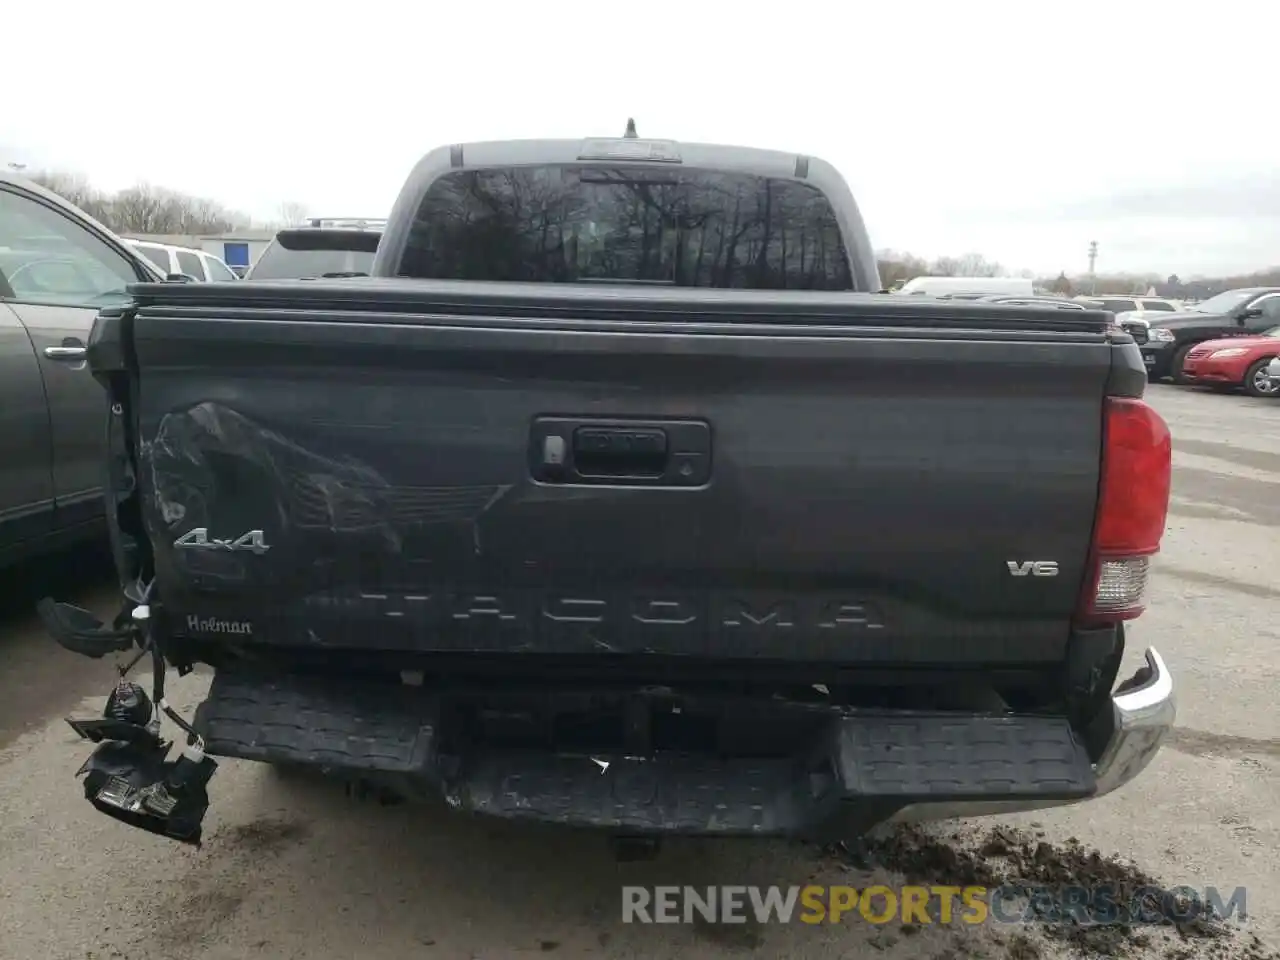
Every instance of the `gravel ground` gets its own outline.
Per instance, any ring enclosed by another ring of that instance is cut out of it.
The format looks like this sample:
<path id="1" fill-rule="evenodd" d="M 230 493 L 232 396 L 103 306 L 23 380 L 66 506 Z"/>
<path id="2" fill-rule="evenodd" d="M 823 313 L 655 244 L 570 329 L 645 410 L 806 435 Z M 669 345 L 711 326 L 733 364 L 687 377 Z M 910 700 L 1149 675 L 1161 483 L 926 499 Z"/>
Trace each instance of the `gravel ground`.
<path id="1" fill-rule="evenodd" d="M 1031 960 L 1070 956 L 1269 959 L 1280 944 L 1280 869 L 1266 851 L 1280 849 L 1280 717 L 1276 645 L 1280 640 L 1280 403 L 1154 387 L 1149 395 L 1171 423 L 1175 437 L 1174 502 L 1150 609 L 1129 634 L 1132 667 L 1149 642 L 1162 650 L 1180 686 L 1180 728 L 1144 776 L 1119 793 L 1072 809 L 892 831 L 864 848 L 714 841 L 671 843 L 656 862 L 615 864 L 602 838 L 552 829 L 519 828 L 460 817 L 435 808 L 394 807 L 351 801 L 337 785 L 287 779 L 253 764 L 224 761 L 204 845 L 198 852 L 123 827 L 91 811 L 72 776 L 87 751 L 58 718 L 77 708 L 97 712 L 111 668 L 64 654 L 40 635 L 26 609 L 51 578 L 79 601 L 107 613 L 113 596 L 103 564 L 86 560 L 77 570 L 34 567 L 8 586 L 0 626 L 5 688 L 0 700 L 0 959 L 221 958 L 504 958 L 540 954 L 624 958 L 760 956 Z M 933 883 L 1095 882 L 1247 888 L 1248 924 L 1203 922 L 1162 929 L 1086 929 L 1048 922 L 1022 927 L 873 926 L 860 921 L 833 926 L 626 926 L 619 921 L 620 884 L 779 884 L 900 882 L 903 877 Z M 192 708 L 208 683 L 199 675 L 171 682 L 171 699 Z"/>

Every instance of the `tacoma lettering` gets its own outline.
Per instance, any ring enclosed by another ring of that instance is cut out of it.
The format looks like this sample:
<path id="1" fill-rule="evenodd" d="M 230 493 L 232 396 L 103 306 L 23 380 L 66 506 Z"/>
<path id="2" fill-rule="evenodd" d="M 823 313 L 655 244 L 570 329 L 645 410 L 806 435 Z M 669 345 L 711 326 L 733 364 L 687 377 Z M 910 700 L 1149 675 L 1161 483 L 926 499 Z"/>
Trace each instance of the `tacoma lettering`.
<path id="1" fill-rule="evenodd" d="M 518 619 L 518 615 L 506 610 L 500 597 L 492 595 L 457 596 L 457 606 L 452 615 L 455 620 L 487 619 L 505 622 L 513 621 Z"/>
<path id="2" fill-rule="evenodd" d="M 883 619 L 874 605 L 859 600 L 801 596 L 764 599 L 713 595 L 704 603 L 695 598 L 620 596 L 612 598 L 525 592 L 473 594 L 452 592 L 439 586 L 431 593 L 377 595 L 361 594 L 359 608 L 368 610 L 370 602 L 380 614 L 429 621 L 439 618 L 461 622 L 523 623 L 531 627 L 538 621 L 566 626 L 575 624 L 602 625 L 627 621 L 646 626 L 682 626 L 705 622 L 717 629 L 762 632 L 813 629 L 864 631 L 884 628 Z"/>
<path id="3" fill-rule="evenodd" d="M 543 607 L 543 616 L 547 619 L 562 623 L 604 623 L 607 612 L 607 604 L 605 600 L 585 598 L 553 597 L 547 599 Z"/>
<path id="4" fill-rule="evenodd" d="M 796 624 L 796 607 L 793 601 L 778 601 L 764 609 L 754 609 L 743 600 L 729 600 L 721 622 L 727 627 L 737 627 L 747 625 L 758 627 L 765 626 L 780 628 L 790 628 Z"/>
<path id="5" fill-rule="evenodd" d="M 849 601 L 832 601 L 824 606 L 818 626 L 822 628 L 855 627 L 866 629 L 877 629 L 884 626 L 874 618 L 863 604 Z"/>
<path id="6" fill-rule="evenodd" d="M 680 625 L 692 623 L 698 619 L 697 610 L 685 602 L 677 600 L 662 600 L 655 599 L 635 602 L 632 613 L 633 619 L 641 623 L 654 624 Z"/>

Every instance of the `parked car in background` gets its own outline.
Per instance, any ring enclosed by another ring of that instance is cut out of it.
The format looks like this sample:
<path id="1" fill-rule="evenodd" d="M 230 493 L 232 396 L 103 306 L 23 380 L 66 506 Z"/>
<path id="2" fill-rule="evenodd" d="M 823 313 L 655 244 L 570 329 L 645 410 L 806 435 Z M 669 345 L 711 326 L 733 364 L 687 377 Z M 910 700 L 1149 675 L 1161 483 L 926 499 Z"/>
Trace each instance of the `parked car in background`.
<path id="1" fill-rule="evenodd" d="M 1109 310 L 1118 316 L 1123 313 L 1170 312 L 1177 312 L 1183 309 L 1183 303 L 1165 298 L 1141 296 L 1082 296 L 1075 298 L 1090 307 Z"/>
<path id="2" fill-rule="evenodd" d="M 1280 287 L 1251 287 L 1227 291 L 1210 298 L 1185 311 L 1161 314 L 1158 318 L 1147 317 L 1150 323 L 1147 341 L 1140 345 L 1150 379 L 1169 377 L 1179 383 L 1186 383 L 1184 365 L 1188 355 L 1197 346 L 1211 340 L 1244 335 L 1259 335 L 1280 323 Z"/>
<path id="3" fill-rule="evenodd" d="M 1043 306 L 1069 310 L 1083 311 L 1088 308 L 1083 304 L 1066 298 L 1043 296 L 1027 296 L 1021 297 L 996 295 L 980 297 L 982 302 L 995 303 L 1014 306 Z"/>
<path id="4" fill-rule="evenodd" d="M 86 343 L 99 308 L 126 301 L 130 282 L 164 280 L 159 268 L 139 255 L 103 225 L 47 189 L 0 168 L 0 565 L 105 532 L 102 482 L 107 412 L 105 393 L 86 366 Z"/>
<path id="5" fill-rule="evenodd" d="M 1146 343 L 1149 335 L 1150 321 L 1151 316 L 1160 316 L 1164 314 L 1154 313 L 1145 315 L 1139 311 L 1126 311 L 1115 315 L 1116 319 L 1116 325 L 1131 336 L 1139 345 Z"/>
<path id="6" fill-rule="evenodd" d="M 953 298 L 975 299 L 989 295 L 1034 296 L 1034 284 L 1032 279 L 1011 277 L 953 277 L 923 276 L 908 280 L 895 294 L 902 295 L 949 296 Z"/>
<path id="7" fill-rule="evenodd" d="M 382 234 L 384 220 L 324 219 L 317 218 L 306 225 L 281 230 L 245 274 L 247 280 L 288 279 L 311 279 L 368 275 Z"/>
<path id="8" fill-rule="evenodd" d="M 125 238 L 124 242 L 141 254 L 160 269 L 164 275 L 185 275 L 198 282 L 229 281 L 238 279 L 238 275 L 219 258 L 202 250 L 133 238 Z"/>
<path id="9" fill-rule="evenodd" d="M 1276 394 L 1280 384 L 1273 381 L 1268 372 L 1269 365 L 1280 353 L 1280 324 L 1255 337 L 1240 336 L 1208 341 L 1195 346 L 1187 355 L 1183 367 L 1184 378 L 1190 384 L 1226 388 L 1241 388 L 1252 396 L 1271 396 Z"/>
<path id="10" fill-rule="evenodd" d="M 1272 396 L 1280 396 L 1280 356 L 1271 360 L 1266 370 L 1269 379 L 1273 387 Z"/>

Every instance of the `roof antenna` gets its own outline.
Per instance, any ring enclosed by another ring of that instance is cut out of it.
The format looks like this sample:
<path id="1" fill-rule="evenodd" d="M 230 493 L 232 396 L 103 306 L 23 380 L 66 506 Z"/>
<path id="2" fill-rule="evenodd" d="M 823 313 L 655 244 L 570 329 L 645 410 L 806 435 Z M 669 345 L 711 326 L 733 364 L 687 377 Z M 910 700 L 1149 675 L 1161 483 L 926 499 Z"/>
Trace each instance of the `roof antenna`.
<path id="1" fill-rule="evenodd" d="M 637 134 L 634 118 L 628 118 L 626 130 L 623 138 L 636 139 L 638 135 Z"/>

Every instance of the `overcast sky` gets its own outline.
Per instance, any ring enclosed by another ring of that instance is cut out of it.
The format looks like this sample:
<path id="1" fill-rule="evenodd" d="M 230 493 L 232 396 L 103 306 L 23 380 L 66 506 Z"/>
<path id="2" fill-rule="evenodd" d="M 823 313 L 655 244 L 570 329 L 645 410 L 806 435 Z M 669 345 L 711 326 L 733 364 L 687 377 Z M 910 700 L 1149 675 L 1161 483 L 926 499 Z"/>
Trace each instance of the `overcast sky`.
<path id="1" fill-rule="evenodd" d="M 209 197 L 260 218 L 272 217 L 282 200 L 302 201 L 314 215 L 385 215 L 412 163 L 437 144 L 480 139 L 620 135 L 632 115 L 642 136 L 771 147 L 823 156 L 843 172 L 860 202 L 875 244 L 929 256 L 977 251 L 1015 268 L 1084 272 L 1089 240 L 1099 242 L 1098 271 L 1229 272 L 1280 264 L 1280 69 L 1275 51 L 1280 9 L 1265 3 L 1069 2 L 852 2 L 731 3 L 721 0 L 570 3 L 566 0 L 316 3 L 258 0 L 250 4 L 48 1 L 15 3 L 4 13 L 0 159 L 76 170 L 109 190 L 142 180 Z"/>

